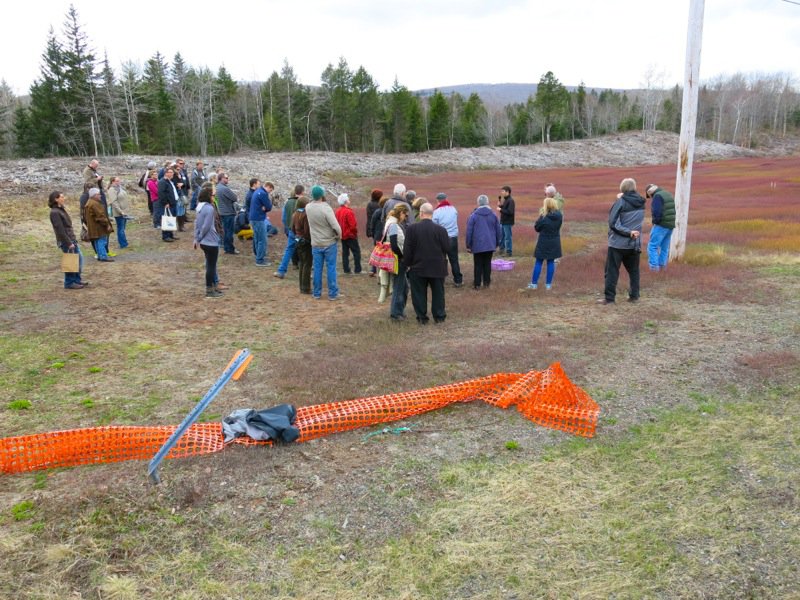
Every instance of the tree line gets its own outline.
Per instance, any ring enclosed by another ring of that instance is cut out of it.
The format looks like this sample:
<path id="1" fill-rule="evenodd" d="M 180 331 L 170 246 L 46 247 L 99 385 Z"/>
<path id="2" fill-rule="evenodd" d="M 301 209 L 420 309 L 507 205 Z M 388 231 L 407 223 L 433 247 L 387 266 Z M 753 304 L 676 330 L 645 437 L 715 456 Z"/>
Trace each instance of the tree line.
<path id="1" fill-rule="evenodd" d="M 497 107 L 487 106 L 477 94 L 416 94 L 395 80 L 386 92 L 362 66 L 353 71 L 344 58 L 324 69 L 319 87 L 302 85 L 287 61 L 264 82 L 236 82 L 223 66 L 216 71 L 187 64 L 179 52 L 169 61 L 157 51 L 142 67 L 128 60 L 116 73 L 106 57 L 97 58 L 73 6 L 69 7 L 61 38 L 51 28 L 42 56 L 40 77 L 32 84 L 27 102 L 15 96 L 5 82 L 0 83 L 0 152 L 3 156 L 104 155 L 131 153 L 204 156 L 230 153 L 245 148 L 273 151 L 320 150 L 343 152 L 418 152 L 432 149 L 523 144 L 585 138 L 631 130 L 680 131 L 682 88 L 662 89 L 648 72 L 643 90 L 587 90 L 584 83 L 569 91 L 551 71 L 544 74 L 527 102 Z M 800 96 L 790 76 L 780 74 L 738 75 L 717 77 L 700 87 L 698 136 L 749 147 L 757 144 L 760 134 L 783 135 L 800 130 Z"/>

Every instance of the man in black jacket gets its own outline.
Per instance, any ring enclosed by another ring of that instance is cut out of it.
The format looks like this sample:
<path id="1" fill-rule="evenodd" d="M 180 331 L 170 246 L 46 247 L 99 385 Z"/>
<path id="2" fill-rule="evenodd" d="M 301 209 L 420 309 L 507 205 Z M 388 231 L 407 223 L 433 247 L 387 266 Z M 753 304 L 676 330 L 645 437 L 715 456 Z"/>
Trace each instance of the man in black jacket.
<path id="1" fill-rule="evenodd" d="M 427 313 L 427 288 L 431 287 L 431 313 L 435 323 L 441 323 L 446 319 L 444 281 L 447 275 L 447 255 L 450 245 L 448 234 L 446 229 L 432 221 L 433 209 L 431 203 L 424 203 L 420 208 L 420 221 L 409 226 L 405 236 L 403 261 L 408 271 L 412 300 L 417 320 L 421 324 L 427 324 L 429 320 Z"/>
<path id="2" fill-rule="evenodd" d="M 164 177 L 158 183 L 158 200 L 154 209 L 154 221 L 159 224 L 161 223 L 161 218 L 165 213 L 166 209 L 169 208 L 171 215 L 175 217 L 177 203 L 179 199 L 179 193 L 173 180 L 174 176 L 174 168 L 168 167 L 165 171 Z M 174 235 L 172 231 L 166 231 L 162 230 L 162 240 L 166 242 L 171 242 L 177 239 Z"/>
<path id="3" fill-rule="evenodd" d="M 500 245 L 500 252 L 505 251 L 508 257 L 512 256 L 512 229 L 515 222 L 515 202 L 511 194 L 511 187 L 507 185 L 502 187 L 498 199 L 498 207 L 500 222 L 503 234 Z"/>

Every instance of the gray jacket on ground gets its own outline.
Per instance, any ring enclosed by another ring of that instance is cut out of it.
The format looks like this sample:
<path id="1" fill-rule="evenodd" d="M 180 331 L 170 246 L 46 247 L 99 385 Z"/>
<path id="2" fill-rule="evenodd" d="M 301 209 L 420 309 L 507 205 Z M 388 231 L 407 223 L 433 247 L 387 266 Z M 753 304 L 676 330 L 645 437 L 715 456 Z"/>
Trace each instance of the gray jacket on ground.
<path id="1" fill-rule="evenodd" d="M 219 182 L 216 187 L 217 204 L 220 216 L 236 215 L 237 211 L 238 199 L 237 195 L 226 185 Z"/>
<path id="2" fill-rule="evenodd" d="M 634 240 L 630 235 L 632 231 L 642 231 L 645 209 L 645 199 L 635 191 L 627 192 L 612 205 L 609 214 L 608 223 L 609 227 L 608 234 L 608 247 L 626 250 L 638 250 L 642 247 L 640 237 Z"/>

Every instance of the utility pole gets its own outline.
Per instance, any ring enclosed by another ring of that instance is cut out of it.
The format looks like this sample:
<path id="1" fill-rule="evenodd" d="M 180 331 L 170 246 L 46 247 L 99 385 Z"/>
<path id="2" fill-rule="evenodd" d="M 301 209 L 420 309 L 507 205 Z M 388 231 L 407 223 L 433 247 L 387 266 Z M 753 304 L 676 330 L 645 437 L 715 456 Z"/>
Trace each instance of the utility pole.
<path id="1" fill-rule="evenodd" d="M 675 229 L 671 238 L 670 261 L 680 260 L 685 254 L 692 171 L 695 143 L 699 89 L 699 72 L 701 52 L 704 8 L 704 0 L 690 0 L 690 6 L 687 36 L 683 98 L 678 160 L 675 190 L 676 220 Z"/>

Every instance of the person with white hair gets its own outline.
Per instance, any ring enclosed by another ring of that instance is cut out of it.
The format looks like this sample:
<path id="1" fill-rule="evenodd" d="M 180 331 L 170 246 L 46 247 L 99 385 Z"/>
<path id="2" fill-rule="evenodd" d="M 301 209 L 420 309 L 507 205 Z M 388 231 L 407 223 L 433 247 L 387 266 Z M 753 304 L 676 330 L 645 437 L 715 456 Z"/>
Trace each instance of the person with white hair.
<path id="1" fill-rule="evenodd" d="M 473 281 L 473 289 L 478 290 L 482 287 L 487 288 L 491 285 L 491 262 L 493 253 L 500 245 L 503 234 L 499 219 L 490 208 L 488 195 L 479 195 L 477 199 L 477 207 L 471 214 L 467 221 L 466 238 L 467 251 L 473 255 L 474 276 Z"/>
<path id="2" fill-rule="evenodd" d="M 411 202 L 408 201 L 406 197 L 406 186 L 402 183 L 397 183 L 394 187 L 392 196 L 385 204 L 383 208 L 383 222 L 385 223 L 389 213 L 398 203 L 402 202 L 408 205 L 409 209 L 408 224 L 412 224 L 415 220 Z"/>
<path id="3" fill-rule="evenodd" d="M 628 273 L 630 282 L 628 302 L 638 302 L 640 294 L 640 279 L 639 266 L 641 250 L 641 233 L 644 216 L 645 200 L 636 190 L 636 181 L 631 178 L 624 178 L 620 184 L 620 193 L 609 211 L 608 224 L 608 247 L 605 271 L 604 297 L 596 302 L 605 305 L 614 304 L 620 265 L 624 266 Z"/>
<path id="4" fill-rule="evenodd" d="M 403 263 L 407 268 L 411 291 L 412 303 L 418 324 L 425 325 L 430 321 L 427 312 L 427 289 L 431 288 L 431 315 L 436 323 L 443 323 L 446 318 L 444 280 L 447 275 L 447 255 L 450 246 L 447 229 L 433 222 L 433 206 L 426 202 L 420 206 L 420 221 L 409 226 L 406 233 L 404 248 Z"/>

